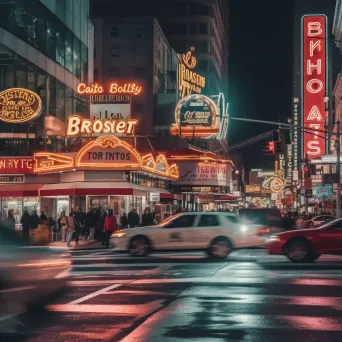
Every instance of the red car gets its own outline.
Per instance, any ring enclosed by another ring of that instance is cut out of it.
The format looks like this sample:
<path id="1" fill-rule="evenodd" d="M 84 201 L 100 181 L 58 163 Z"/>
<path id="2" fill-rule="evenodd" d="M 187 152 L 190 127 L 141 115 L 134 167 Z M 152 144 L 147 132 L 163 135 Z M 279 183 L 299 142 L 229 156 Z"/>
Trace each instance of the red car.
<path id="1" fill-rule="evenodd" d="M 331 221 L 318 228 L 307 229 L 290 231 L 271 236 L 267 241 L 267 246 L 269 254 L 286 255 L 292 262 L 310 262 L 315 260 L 322 254 L 338 254 L 342 253 L 342 219 Z"/>

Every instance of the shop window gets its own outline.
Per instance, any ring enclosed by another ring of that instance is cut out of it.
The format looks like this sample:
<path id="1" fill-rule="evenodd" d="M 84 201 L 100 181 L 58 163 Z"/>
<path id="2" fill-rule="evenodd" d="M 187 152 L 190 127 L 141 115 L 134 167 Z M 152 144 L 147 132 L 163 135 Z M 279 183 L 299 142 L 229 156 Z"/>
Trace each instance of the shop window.
<path id="1" fill-rule="evenodd" d="M 111 27 L 110 34 L 112 38 L 117 37 L 118 37 L 118 33 L 119 33 L 118 27 Z"/>
<path id="2" fill-rule="evenodd" d="M 119 48 L 117 47 L 112 47 L 110 51 L 111 55 L 111 57 L 118 57 L 119 55 Z"/>
<path id="3" fill-rule="evenodd" d="M 139 39 L 143 38 L 144 34 L 144 30 L 142 29 L 137 29 L 136 32 L 136 38 L 140 38 Z"/>
<path id="4" fill-rule="evenodd" d="M 199 223 L 200 228 L 201 227 L 206 227 L 219 226 L 218 217 L 215 215 L 201 215 Z"/>
<path id="5" fill-rule="evenodd" d="M 208 34 L 208 24 L 204 23 L 200 23 L 199 26 L 199 33 L 202 34 Z"/>

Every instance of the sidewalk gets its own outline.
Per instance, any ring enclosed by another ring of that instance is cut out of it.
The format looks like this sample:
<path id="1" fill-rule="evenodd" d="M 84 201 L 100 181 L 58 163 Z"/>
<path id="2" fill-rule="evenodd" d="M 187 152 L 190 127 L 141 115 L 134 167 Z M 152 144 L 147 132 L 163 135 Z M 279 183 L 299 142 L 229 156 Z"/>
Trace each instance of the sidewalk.
<path id="1" fill-rule="evenodd" d="M 79 241 L 77 246 L 75 245 L 75 241 L 73 241 L 72 240 L 70 249 L 76 249 L 74 250 L 85 249 L 95 249 L 100 248 L 102 247 L 102 243 L 100 241 L 96 241 L 89 243 L 86 240 L 85 242 L 85 238 L 82 236 Z M 50 241 L 49 246 L 54 247 L 66 247 L 66 242 L 58 241 L 54 241 L 56 242 L 51 242 Z"/>

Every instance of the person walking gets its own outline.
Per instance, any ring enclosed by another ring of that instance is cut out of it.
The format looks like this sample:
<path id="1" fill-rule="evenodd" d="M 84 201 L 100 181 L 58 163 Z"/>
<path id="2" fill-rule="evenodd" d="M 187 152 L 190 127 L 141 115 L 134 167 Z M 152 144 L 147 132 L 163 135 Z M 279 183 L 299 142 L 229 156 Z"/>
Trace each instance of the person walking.
<path id="1" fill-rule="evenodd" d="M 8 226 L 11 230 L 15 231 L 15 225 L 16 223 L 15 218 L 13 214 L 14 214 L 14 210 L 13 209 L 9 209 L 8 211 L 8 215 L 6 221 Z"/>
<path id="2" fill-rule="evenodd" d="M 60 233 L 61 231 L 61 241 L 64 242 L 66 241 L 66 232 L 68 223 L 67 218 L 64 211 L 62 211 L 61 214 L 60 219 L 59 217 L 57 224 L 58 222 L 58 226 Z"/>
<path id="3" fill-rule="evenodd" d="M 128 226 L 128 219 L 126 213 L 125 213 L 121 216 L 120 220 L 120 223 L 121 229 L 126 229 Z"/>
<path id="4" fill-rule="evenodd" d="M 153 225 L 153 217 L 151 211 L 149 207 L 147 207 L 146 209 L 145 207 L 144 214 L 142 216 L 142 226 L 149 226 Z"/>
<path id="5" fill-rule="evenodd" d="M 40 223 L 40 219 L 38 215 L 36 210 L 35 209 L 32 213 L 32 214 L 30 218 L 30 229 L 34 229 L 38 228 L 38 227 Z"/>
<path id="6" fill-rule="evenodd" d="M 75 231 L 74 219 L 73 214 L 71 211 L 69 215 L 67 218 L 67 247 L 70 247 L 71 245 L 72 238 Z"/>
<path id="7" fill-rule="evenodd" d="M 74 224 L 74 228 L 76 233 L 75 245 L 78 245 L 78 243 L 82 229 L 81 221 L 81 217 L 79 213 L 80 212 L 76 212 L 74 216 L 74 221 L 73 219 Z"/>
<path id="8" fill-rule="evenodd" d="M 113 232 L 117 229 L 117 220 L 115 216 L 113 214 L 113 209 L 109 209 L 108 214 L 105 219 L 104 224 L 103 231 L 104 229 L 104 242 L 105 248 L 109 248 L 110 237 Z"/>
<path id="9" fill-rule="evenodd" d="M 28 212 L 26 208 L 20 222 L 22 225 L 22 235 L 27 242 L 29 242 L 29 238 L 30 220 L 30 214 L 29 216 Z"/>
<path id="10" fill-rule="evenodd" d="M 89 235 L 87 239 L 89 243 L 90 242 L 94 242 L 94 239 L 95 229 L 97 225 L 97 213 L 96 208 L 94 208 L 88 212 L 86 218 L 86 226 L 89 231 Z"/>
<path id="11" fill-rule="evenodd" d="M 46 223 L 45 222 L 47 223 L 48 222 L 48 218 L 45 214 L 44 211 L 41 211 L 40 220 L 41 224 L 42 222 Z"/>
<path id="12" fill-rule="evenodd" d="M 132 208 L 132 209 L 128 215 L 128 223 L 130 228 L 135 228 L 133 227 L 139 226 L 139 215 L 137 213 L 136 208 Z"/>

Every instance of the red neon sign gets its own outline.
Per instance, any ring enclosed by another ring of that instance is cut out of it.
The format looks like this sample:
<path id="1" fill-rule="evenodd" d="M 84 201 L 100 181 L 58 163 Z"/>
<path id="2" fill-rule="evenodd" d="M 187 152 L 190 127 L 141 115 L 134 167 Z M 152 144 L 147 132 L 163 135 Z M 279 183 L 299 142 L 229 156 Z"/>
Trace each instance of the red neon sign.
<path id="1" fill-rule="evenodd" d="M 316 158 L 325 153 L 325 140 L 322 133 L 314 130 L 324 130 L 326 116 L 324 98 L 326 91 L 326 55 L 327 51 L 326 46 L 327 39 L 326 32 L 326 17 L 323 15 L 305 16 L 302 19 L 302 30 L 303 34 L 302 41 L 303 46 L 302 65 L 302 69 L 303 117 L 303 123 L 305 127 L 315 129 L 311 131 L 304 131 L 303 151 L 304 155 L 311 159 Z"/>
<path id="2" fill-rule="evenodd" d="M 95 83 L 90 85 L 88 85 L 84 83 L 80 83 L 77 88 L 77 92 L 80 94 L 86 95 L 105 94 L 103 93 L 112 94 L 122 94 L 139 95 L 142 91 L 142 86 L 139 85 L 135 83 L 121 83 L 115 82 L 109 84 L 108 87 L 104 87 L 103 85 Z"/>

